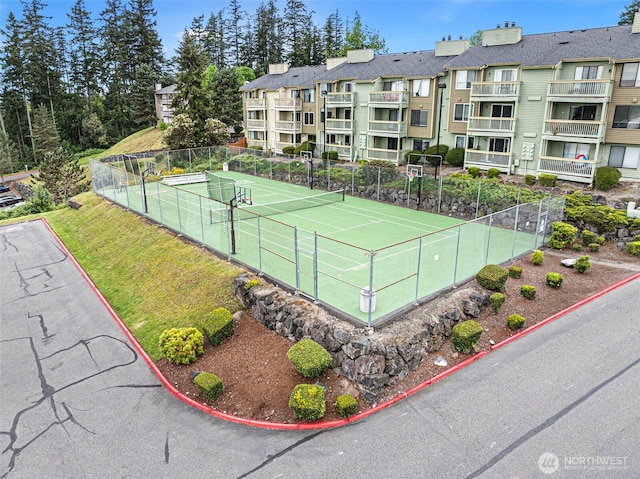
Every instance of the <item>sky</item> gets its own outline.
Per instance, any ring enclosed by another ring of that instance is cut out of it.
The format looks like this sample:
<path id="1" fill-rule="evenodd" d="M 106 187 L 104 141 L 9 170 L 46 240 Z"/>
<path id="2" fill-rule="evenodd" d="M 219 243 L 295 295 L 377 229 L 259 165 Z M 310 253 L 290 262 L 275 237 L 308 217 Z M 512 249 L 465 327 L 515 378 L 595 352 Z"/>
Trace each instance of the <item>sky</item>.
<path id="1" fill-rule="evenodd" d="M 451 39 L 468 38 L 478 30 L 497 28 L 497 24 L 504 25 L 505 21 L 514 22 L 523 29 L 523 34 L 529 34 L 612 26 L 617 25 L 620 14 L 633 0 L 391 0 L 303 0 L 316 25 L 322 26 L 329 15 L 337 10 L 344 21 L 352 19 L 355 11 L 359 13 L 363 24 L 370 30 L 378 33 L 385 41 L 389 53 L 394 53 L 434 49 L 436 42 L 451 35 Z M 181 33 L 189 26 L 195 16 L 204 15 L 206 20 L 211 13 L 216 13 L 228 5 L 228 0 L 155 0 L 153 4 L 157 12 L 157 26 L 167 58 L 175 55 Z M 49 21 L 52 26 L 65 25 L 75 0 L 42 0 L 46 6 L 42 13 L 53 18 Z M 22 18 L 22 5 L 19 0 L 0 0 L 0 28 L 4 28 L 9 10 L 13 12 L 18 18 Z M 104 0 L 84 0 L 87 9 L 95 19 L 105 6 Z M 240 7 L 252 16 L 263 0 L 240 0 Z M 286 4 L 286 0 L 275 0 L 280 12 Z"/>

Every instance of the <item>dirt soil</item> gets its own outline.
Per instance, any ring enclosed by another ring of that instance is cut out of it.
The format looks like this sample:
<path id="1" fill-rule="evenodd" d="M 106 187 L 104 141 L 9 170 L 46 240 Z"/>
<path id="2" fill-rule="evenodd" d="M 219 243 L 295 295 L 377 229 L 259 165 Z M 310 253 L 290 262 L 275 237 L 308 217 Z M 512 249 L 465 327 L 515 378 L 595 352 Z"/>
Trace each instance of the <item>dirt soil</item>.
<path id="1" fill-rule="evenodd" d="M 351 393 L 359 400 L 359 412 L 372 407 L 363 400 L 354 383 L 330 369 L 316 380 L 304 379 L 293 367 L 285 354 L 293 343 L 260 324 L 247 311 L 236 315 L 234 335 L 216 348 L 211 347 L 205 340 L 205 353 L 189 366 L 174 365 L 163 359 L 156 363 L 161 372 L 176 389 L 196 401 L 206 405 L 205 400 L 190 379 L 189 373 L 198 370 L 212 372 L 220 377 L 224 385 L 224 392 L 210 407 L 221 412 L 243 418 L 272 423 L 297 423 L 288 405 L 290 393 L 297 384 L 318 382 L 326 387 L 325 395 L 327 410 L 322 422 L 340 419 L 334 406 L 337 395 Z M 503 324 L 509 314 L 516 313 L 526 317 L 526 326 L 530 326 L 640 271 L 640 258 L 618 251 L 614 242 L 608 242 L 595 254 L 585 248 L 583 252 L 545 250 L 544 264 L 534 267 L 528 256 L 513 263 L 523 269 L 521 279 L 508 279 L 505 302 L 497 315 L 488 307 L 477 320 L 485 329 L 479 345 L 482 350 L 514 334 Z M 387 388 L 382 402 L 410 389 L 469 357 L 455 352 L 448 340 L 437 352 L 427 354 L 418 368 L 401 381 Z M 593 267 L 583 274 L 561 265 L 559 260 L 589 254 Z M 545 283 L 546 272 L 560 272 L 565 279 L 559 289 L 550 288 Z M 535 300 L 526 300 L 520 294 L 520 287 L 526 284 L 536 286 L 537 294 Z M 445 358 L 449 366 L 437 366 L 433 363 L 437 357 Z"/>

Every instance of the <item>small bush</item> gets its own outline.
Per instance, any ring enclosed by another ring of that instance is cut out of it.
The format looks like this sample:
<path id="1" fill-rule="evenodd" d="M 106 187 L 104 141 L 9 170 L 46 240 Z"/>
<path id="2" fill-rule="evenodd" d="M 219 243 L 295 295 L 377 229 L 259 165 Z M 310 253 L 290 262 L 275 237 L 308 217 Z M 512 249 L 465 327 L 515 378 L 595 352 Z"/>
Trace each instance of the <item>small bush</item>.
<path id="1" fill-rule="evenodd" d="M 447 145 L 444 145 L 433 145 L 427 148 L 424 152 L 424 154 L 429 155 L 441 155 L 444 161 L 449 150 L 449 148 Z M 440 165 L 440 158 L 433 156 L 427 156 L 426 161 L 433 166 L 437 166 Z"/>
<path id="2" fill-rule="evenodd" d="M 200 327 L 204 335 L 208 340 L 212 346 L 216 346 L 222 343 L 224 340 L 232 335 L 234 331 L 233 317 L 229 310 L 225 308 L 216 308 L 206 317 L 200 322 Z"/>
<path id="3" fill-rule="evenodd" d="M 508 276 L 508 270 L 502 266 L 490 264 L 483 267 L 476 275 L 476 282 L 487 289 L 494 291 L 504 292 L 506 283 Z"/>
<path id="4" fill-rule="evenodd" d="M 450 165 L 454 167 L 462 167 L 464 163 L 464 159 L 465 149 L 463 148 L 453 148 L 447 152 L 445 157 L 445 161 Z"/>
<path id="5" fill-rule="evenodd" d="M 468 169 L 468 173 L 470 174 L 472 178 L 478 178 L 480 175 L 480 168 L 478 167 L 469 167 Z"/>
<path id="6" fill-rule="evenodd" d="M 584 246 L 588 246 L 590 244 L 597 242 L 597 234 L 589 230 L 584 229 L 586 230 L 582 230 L 581 235 L 582 239 L 582 243 Z"/>
<path id="7" fill-rule="evenodd" d="M 555 187 L 557 182 L 557 176 L 552 174 L 548 174 L 542 173 L 539 176 L 539 181 L 541 186 L 546 187 Z"/>
<path id="8" fill-rule="evenodd" d="M 616 168 L 608 166 L 597 167 L 595 173 L 595 182 L 594 184 L 596 189 L 605 191 L 610 189 L 617 185 L 621 177 L 621 172 Z"/>
<path id="9" fill-rule="evenodd" d="M 198 355 L 204 354 L 203 339 L 203 335 L 197 328 L 191 327 L 185 327 L 183 328 L 174 328 L 163 331 L 160 336 L 159 341 L 159 346 L 161 351 L 169 362 L 176 364 L 189 364 L 195 361 Z"/>
<path id="10" fill-rule="evenodd" d="M 168 124 L 165 122 L 160 122 L 158 125 L 159 130 L 164 131 L 168 129 Z"/>
<path id="11" fill-rule="evenodd" d="M 289 145 L 282 148 L 282 153 L 285 155 L 294 155 L 295 153 L 295 146 L 291 145 Z"/>
<path id="12" fill-rule="evenodd" d="M 640 242 L 634 241 L 635 242 L 630 242 L 626 244 L 625 248 L 626 248 L 627 253 L 633 256 L 640 256 Z"/>
<path id="13" fill-rule="evenodd" d="M 597 243 L 601 246 L 605 244 L 606 242 L 606 238 L 603 236 L 598 236 L 597 239 Z"/>
<path id="14" fill-rule="evenodd" d="M 573 244 L 571 247 L 572 251 L 578 252 L 582 251 L 582 245 L 580 244 Z"/>
<path id="15" fill-rule="evenodd" d="M 525 318 L 523 316 L 516 314 L 512 314 L 507 317 L 506 322 L 507 327 L 512 330 L 519 329 L 520 329 L 524 326 L 525 322 Z"/>
<path id="16" fill-rule="evenodd" d="M 580 256 L 576 261 L 574 265 L 574 269 L 580 273 L 584 273 L 585 272 L 589 269 L 591 268 L 590 257 L 588 256 Z"/>
<path id="17" fill-rule="evenodd" d="M 536 294 L 537 291 L 535 286 L 531 285 L 523 285 L 520 290 L 521 296 L 523 296 L 525 299 L 532 300 L 535 298 Z"/>
<path id="18" fill-rule="evenodd" d="M 500 170 L 496 168 L 489 168 L 487 171 L 487 178 L 491 179 L 495 179 L 499 177 L 500 173 Z"/>
<path id="19" fill-rule="evenodd" d="M 529 186 L 533 186 L 536 182 L 536 176 L 531 174 L 526 174 L 525 177 L 525 184 Z"/>
<path id="20" fill-rule="evenodd" d="M 551 248 L 560 250 L 565 248 L 567 245 L 571 244 L 575 241 L 577 233 L 577 228 L 569 224 L 557 221 L 552 223 L 552 229 L 553 231 L 548 243 Z"/>
<path id="21" fill-rule="evenodd" d="M 477 349 L 477 345 L 480 337 L 483 331 L 483 329 L 478 323 L 473 320 L 466 320 L 466 321 L 456 324 L 453 329 L 452 341 L 455 350 L 466 354 Z"/>
<path id="22" fill-rule="evenodd" d="M 244 288 L 247 291 L 256 286 L 260 284 L 260 280 L 256 278 L 251 280 L 250 280 L 246 283 Z"/>
<path id="23" fill-rule="evenodd" d="M 412 150 L 406 153 L 405 152 L 404 159 L 406 164 L 418 164 L 420 161 L 420 156 L 422 152 L 416 150 Z"/>
<path id="24" fill-rule="evenodd" d="M 262 146 L 258 145 L 251 145 L 253 146 L 249 146 L 248 149 L 258 150 L 262 150 L 263 149 Z"/>
<path id="25" fill-rule="evenodd" d="M 498 312 L 504 303 L 506 298 L 504 293 L 499 292 L 497 292 L 490 295 L 490 303 L 494 312 L 495 313 L 499 313 Z"/>
<path id="26" fill-rule="evenodd" d="M 300 155 L 302 151 L 310 151 L 313 153 L 315 149 L 316 144 L 314 142 L 310 142 L 307 140 L 299 145 L 299 146 L 295 148 L 294 153 L 296 155 Z"/>
<path id="27" fill-rule="evenodd" d="M 596 242 L 597 243 L 592 243 L 588 245 L 589 248 L 591 252 L 595 252 L 599 251 L 600 246 L 601 245 Z"/>
<path id="28" fill-rule="evenodd" d="M 516 279 L 520 278 L 522 274 L 522 268 L 521 268 L 517 266 L 513 265 L 509 267 L 508 271 L 509 277 Z"/>
<path id="29" fill-rule="evenodd" d="M 534 250 L 531 254 L 531 261 L 534 265 L 538 265 L 537 266 L 542 264 L 544 260 L 544 254 L 542 251 L 538 250 Z"/>
<path id="30" fill-rule="evenodd" d="M 342 394 L 337 397 L 335 404 L 335 406 L 340 416 L 344 417 L 348 417 L 352 415 L 356 412 L 358 405 L 356 398 L 350 394 Z"/>
<path id="31" fill-rule="evenodd" d="M 223 383 L 217 375 L 206 372 L 201 372 L 193 378 L 193 381 L 202 395 L 206 397 L 209 401 L 213 402 L 223 393 L 224 389 Z"/>
<path id="32" fill-rule="evenodd" d="M 324 159 L 332 161 L 336 161 L 339 159 L 339 155 L 337 151 L 335 150 L 328 150 L 330 151 L 323 152 L 321 156 L 323 160 Z"/>
<path id="33" fill-rule="evenodd" d="M 312 384 L 300 384 L 295 386 L 291 394 L 289 401 L 289 407 L 294 412 L 294 418 L 308 420 L 318 420 L 325 416 L 326 404 L 324 398 L 324 387 Z"/>
<path id="34" fill-rule="evenodd" d="M 563 276 L 561 274 L 554 272 L 548 272 L 546 275 L 546 284 L 551 287 L 554 288 L 559 288 L 561 285 L 563 280 Z"/>
<path id="35" fill-rule="evenodd" d="M 288 350 L 287 356 L 299 373 L 308 378 L 314 378 L 320 376 L 325 370 L 331 366 L 332 362 L 332 358 L 326 349 L 316 342 L 308 338 L 301 340 Z"/>

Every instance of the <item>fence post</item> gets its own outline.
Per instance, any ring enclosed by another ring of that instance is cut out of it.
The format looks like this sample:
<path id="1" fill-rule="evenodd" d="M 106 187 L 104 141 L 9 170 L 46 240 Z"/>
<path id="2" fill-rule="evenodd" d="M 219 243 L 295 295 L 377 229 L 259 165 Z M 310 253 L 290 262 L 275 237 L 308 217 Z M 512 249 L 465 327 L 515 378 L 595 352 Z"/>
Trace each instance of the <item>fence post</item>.
<path id="1" fill-rule="evenodd" d="M 313 271 L 314 293 L 314 299 L 317 303 L 318 299 L 318 241 L 318 237 L 317 232 L 314 231 L 314 243 L 313 266 Z"/>
<path id="2" fill-rule="evenodd" d="M 486 250 L 485 257 L 484 265 L 488 265 L 488 260 L 490 245 L 491 235 L 492 221 L 495 213 L 492 213 L 489 217 L 489 226 L 488 224 L 489 229 L 488 233 Z"/>
<path id="3" fill-rule="evenodd" d="M 162 210 L 161 202 L 160 191 L 159 186 L 160 182 L 156 182 L 156 190 L 158 201 L 159 212 L 160 222 L 162 224 L 164 224 Z"/>
<path id="4" fill-rule="evenodd" d="M 381 179 L 381 169 L 382 168 L 378 167 L 377 190 L 377 201 L 381 200 L 380 199 L 380 195 Z"/>
<path id="5" fill-rule="evenodd" d="M 459 256 L 460 239 L 461 233 L 461 225 L 459 225 L 457 229 L 458 229 L 455 258 L 454 263 L 454 270 L 453 285 L 457 284 L 456 283 L 457 275 L 457 268 Z"/>
<path id="6" fill-rule="evenodd" d="M 375 251 L 372 249 L 370 251 L 369 280 L 368 315 L 367 324 L 369 328 L 371 325 L 373 298 L 375 293 L 373 287 L 374 262 Z"/>
<path id="7" fill-rule="evenodd" d="M 517 239 L 518 224 L 519 218 L 519 211 L 520 205 L 518 202 L 515 207 L 516 208 L 516 212 L 514 222 L 514 234 L 512 243 L 511 258 L 515 257 L 514 256 L 516 239 Z M 519 191 L 518 193 L 518 198 L 519 196 Z"/>
<path id="8" fill-rule="evenodd" d="M 476 203 L 475 218 L 473 219 L 477 219 L 478 218 L 479 204 L 480 200 L 481 184 L 481 180 L 479 180 L 478 183 L 478 189 Z"/>
<path id="9" fill-rule="evenodd" d="M 179 192 L 176 188 L 176 206 L 178 215 L 178 219 L 179 233 L 182 234 L 182 227 L 180 211 L 179 196 Z"/>
<path id="10" fill-rule="evenodd" d="M 204 231 L 204 221 L 202 209 L 202 196 L 198 196 L 199 204 L 199 212 L 200 216 L 201 228 L 202 244 L 206 243 L 205 242 Z"/>
<path id="11" fill-rule="evenodd" d="M 421 235 L 419 239 L 418 252 L 417 261 L 416 280 L 416 284 L 414 298 L 414 305 L 418 305 L 419 288 L 420 274 L 422 247 L 423 238 Z"/>
<path id="12" fill-rule="evenodd" d="M 262 262 L 262 258 L 261 237 L 261 218 L 259 215 L 257 218 L 257 229 L 258 247 L 259 271 L 259 275 L 263 275 Z"/>
<path id="13" fill-rule="evenodd" d="M 300 292 L 300 266 L 299 259 L 298 236 L 298 230 L 296 225 L 293 229 L 294 231 L 294 246 L 295 268 L 296 294 Z"/>

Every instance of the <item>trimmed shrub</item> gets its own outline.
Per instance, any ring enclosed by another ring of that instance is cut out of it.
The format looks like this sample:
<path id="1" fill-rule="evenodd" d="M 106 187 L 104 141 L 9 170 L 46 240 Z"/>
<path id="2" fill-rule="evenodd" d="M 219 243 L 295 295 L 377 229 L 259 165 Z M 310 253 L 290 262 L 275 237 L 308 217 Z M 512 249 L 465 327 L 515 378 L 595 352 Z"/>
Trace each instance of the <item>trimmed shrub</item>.
<path id="1" fill-rule="evenodd" d="M 452 343 L 457 352 L 461 352 L 466 354 L 477 349 L 477 345 L 480 337 L 483 331 L 483 329 L 478 323 L 473 320 L 467 320 L 457 324 L 453 328 Z"/>
<path id="2" fill-rule="evenodd" d="M 581 235 L 582 239 L 582 243 L 585 247 L 593 243 L 597 243 L 597 234 L 589 230 L 584 229 L 586 230 L 582 230 Z"/>
<path id="3" fill-rule="evenodd" d="M 201 372 L 193 378 L 193 381 L 202 395 L 206 397 L 209 401 L 213 402 L 223 393 L 224 389 L 223 383 L 217 375 L 206 372 Z"/>
<path id="4" fill-rule="evenodd" d="M 260 280 L 256 278 L 251 280 L 250 280 L 246 283 L 244 288 L 247 291 L 256 286 L 260 284 Z"/>
<path id="5" fill-rule="evenodd" d="M 596 243 L 592 243 L 588 245 L 588 246 L 591 252 L 595 252 L 599 251 L 600 245 L 601 244 Z"/>
<path id="6" fill-rule="evenodd" d="M 572 251 L 578 252 L 582 251 L 582 245 L 580 244 L 573 244 L 571 247 Z"/>
<path id="7" fill-rule="evenodd" d="M 521 296 L 523 296 L 525 299 L 532 300 L 535 298 L 536 294 L 537 291 L 535 286 L 531 285 L 523 285 L 520 290 Z"/>
<path id="8" fill-rule="evenodd" d="M 553 232 L 549 240 L 549 246 L 554 249 L 564 249 L 567 245 L 571 244 L 575 241 L 577 233 L 577 228 L 569 224 L 557 221 L 552 223 L 552 228 Z"/>
<path id="9" fill-rule="evenodd" d="M 546 187 L 555 187 L 557 182 L 557 176 L 552 174 L 548 174 L 542 173 L 539 176 L 539 181 L 541 186 Z"/>
<path id="10" fill-rule="evenodd" d="M 341 417 L 348 417 L 352 415 L 356 412 L 358 405 L 356 398 L 350 394 L 342 394 L 337 397 L 335 404 L 336 409 Z"/>
<path id="11" fill-rule="evenodd" d="M 293 346 L 287 352 L 287 356 L 299 373 L 308 378 L 316 378 L 332 365 L 332 357 L 325 348 L 318 343 L 308 338 L 301 340 Z"/>
<path id="12" fill-rule="evenodd" d="M 449 146 L 440 144 L 442 145 L 435 145 L 431 146 L 424 151 L 424 154 L 429 155 L 441 155 L 444 161 L 449 150 Z M 426 161 L 430 164 L 435 167 L 440 165 L 440 159 L 436 157 L 432 156 L 427 156 Z"/>
<path id="13" fill-rule="evenodd" d="M 525 184 L 529 186 L 533 186 L 536 182 L 536 176 L 531 174 L 526 174 L 524 180 L 525 180 Z"/>
<path id="14" fill-rule="evenodd" d="M 203 339 L 203 335 L 197 328 L 191 327 L 185 327 L 183 328 L 174 328 L 163 331 L 160 336 L 159 341 L 159 346 L 161 351 L 168 361 L 175 364 L 189 364 L 196 361 L 198 355 L 204 354 Z"/>
<path id="15" fill-rule="evenodd" d="M 489 168 L 487 171 L 487 178 L 491 179 L 495 179 L 499 177 L 500 173 L 500 170 L 496 168 Z"/>
<path id="16" fill-rule="evenodd" d="M 476 282 L 487 289 L 494 291 L 504 292 L 506 283 L 508 276 L 508 270 L 502 266 L 490 264 L 483 267 L 476 275 Z"/>
<path id="17" fill-rule="evenodd" d="M 315 149 L 316 144 L 314 142 L 310 142 L 307 140 L 299 145 L 299 146 L 295 148 L 294 153 L 294 154 L 299 155 L 303 151 L 310 151 L 313 153 Z"/>
<path id="18" fill-rule="evenodd" d="M 222 343 L 224 340 L 232 335 L 234 331 L 233 317 L 229 310 L 225 308 L 218 308 L 213 310 L 210 314 L 201 320 L 200 324 L 200 328 L 212 346 L 216 346 Z"/>
<path id="19" fill-rule="evenodd" d="M 497 292 L 490 295 L 490 303 L 495 314 L 496 312 L 496 315 L 504 303 L 506 298 L 505 294 L 500 292 Z"/>
<path id="20" fill-rule="evenodd" d="M 630 242 L 626 244 L 625 248 L 626 248 L 627 253 L 633 256 L 640 256 L 640 242 L 636 241 L 632 242 Z"/>
<path id="21" fill-rule="evenodd" d="M 542 251 L 538 250 L 534 250 L 531 254 L 531 261 L 534 265 L 538 265 L 537 266 L 542 264 L 544 260 L 544 254 Z"/>
<path id="22" fill-rule="evenodd" d="M 548 272 L 546 275 L 546 284 L 551 287 L 554 288 L 559 288 L 561 285 L 563 280 L 563 276 L 561 274 L 554 272 Z"/>
<path id="23" fill-rule="evenodd" d="M 412 150 L 406 153 L 405 152 L 404 159 L 406 164 L 418 164 L 420 160 L 419 154 L 421 156 L 422 152 L 416 150 Z"/>
<path id="24" fill-rule="evenodd" d="M 326 404 L 324 398 L 324 387 L 313 384 L 299 384 L 294 387 L 289 400 L 289 407 L 294 412 L 294 418 L 308 420 L 318 420 L 325 416 Z"/>
<path id="25" fill-rule="evenodd" d="M 322 156 L 322 159 L 333 161 L 337 161 L 339 159 L 339 155 L 337 151 L 335 150 L 330 150 L 322 153 L 321 158 Z"/>
<path id="26" fill-rule="evenodd" d="M 453 148 L 447 152 L 445 157 L 445 161 L 450 165 L 454 167 L 462 167 L 464 163 L 464 159 L 465 149 L 463 148 Z"/>
<path id="27" fill-rule="evenodd" d="M 506 322 L 507 327 L 512 330 L 519 329 L 520 329 L 524 326 L 525 322 L 525 318 L 523 316 L 516 314 L 512 314 L 507 317 Z"/>
<path id="28" fill-rule="evenodd" d="M 521 268 L 517 266 L 513 265 L 509 267 L 508 272 L 509 277 L 516 279 L 520 278 L 522 274 L 522 268 Z"/>
<path id="29" fill-rule="evenodd" d="M 605 244 L 606 242 L 606 238 L 603 236 L 598 236 L 597 239 L 597 243 L 601 246 Z"/>
<path id="30" fill-rule="evenodd" d="M 291 145 L 289 145 L 282 148 L 282 153 L 285 155 L 294 155 L 295 153 L 295 146 Z"/>
<path id="31" fill-rule="evenodd" d="M 621 172 L 616 168 L 608 166 L 597 167 L 595 173 L 595 180 L 594 185 L 596 189 L 601 190 L 608 190 L 612 188 L 617 185 L 621 177 Z"/>
<path id="32" fill-rule="evenodd" d="M 480 168 L 478 167 L 469 167 L 468 169 L 468 173 L 470 174 L 472 178 L 478 178 L 480 175 Z"/>
<path id="33" fill-rule="evenodd" d="M 591 268 L 590 257 L 591 256 L 580 256 L 576 261 L 574 265 L 574 269 L 580 273 L 584 273 L 585 272 L 589 269 Z"/>

